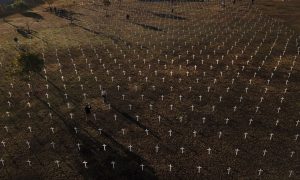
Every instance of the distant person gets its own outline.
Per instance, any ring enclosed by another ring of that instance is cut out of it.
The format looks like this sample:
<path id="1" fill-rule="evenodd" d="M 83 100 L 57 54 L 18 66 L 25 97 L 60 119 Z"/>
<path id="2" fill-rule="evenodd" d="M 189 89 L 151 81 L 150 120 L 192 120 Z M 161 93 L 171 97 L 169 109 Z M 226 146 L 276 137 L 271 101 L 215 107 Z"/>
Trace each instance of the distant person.
<path id="1" fill-rule="evenodd" d="M 128 19 L 129 21 L 130 16 L 128 13 L 126 16 L 127 21 Z"/>
<path id="2" fill-rule="evenodd" d="M 224 9 L 225 7 L 225 0 L 221 0 L 221 5 Z"/>
<path id="3" fill-rule="evenodd" d="M 104 89 L 102 90 L 101 91 L 101 96 L 103 99 L 104 103 L 107 103 L 107 93 Z"/>
<path id="4" fill-rule="evenodd" d="M 173 7 L 171 10 L 172 14 L 174 11 Z"/>
<path id="5" fill-rule="evenodd" d="M 87 104 L 85 107 L 85 111 L 86 115 L 92 114 L 91 113 L 91 109 L 93 108 L 89 105 L 91 104 Z"/>

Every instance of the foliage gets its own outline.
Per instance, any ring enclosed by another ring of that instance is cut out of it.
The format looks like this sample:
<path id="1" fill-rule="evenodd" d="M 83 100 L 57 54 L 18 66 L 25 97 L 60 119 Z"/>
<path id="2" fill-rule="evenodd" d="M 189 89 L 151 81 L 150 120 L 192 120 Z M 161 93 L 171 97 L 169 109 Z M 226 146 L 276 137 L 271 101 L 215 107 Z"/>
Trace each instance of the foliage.
<path id="1" fill-rule="evenodd" d="M 45 0 L 45 1 L 48 5 L 50 7 L 54 2 L 54 0 Z"/>
<path id="2" fill-rule="evenodd" d="M 22 69 L 22 72 L 26 73 L 33 72 L 37 72 L 37 73 L 41 71 L 44 66 L 44 62 L 43 59 L 40 58 L 38 54 L 34 53 L 30 53 L 26 52 L 28 53 L 23 53 L 19 56 L 18 61 L 19 64 Z"/>
<path id="3" fill-rule="evenodd" d="M 103 0 L 103 4 L 106 6 L 110 6 L 111 5 L 111 1 L 109 0 Z"/>
<path id="4" fill-rule="evenodd" d="M 28 7 L 26 3 L 25 4 L 24 0 L 14 0 L 13 3 L 10 4 L 6 7 L 9 9 L 27 9 Z"/>

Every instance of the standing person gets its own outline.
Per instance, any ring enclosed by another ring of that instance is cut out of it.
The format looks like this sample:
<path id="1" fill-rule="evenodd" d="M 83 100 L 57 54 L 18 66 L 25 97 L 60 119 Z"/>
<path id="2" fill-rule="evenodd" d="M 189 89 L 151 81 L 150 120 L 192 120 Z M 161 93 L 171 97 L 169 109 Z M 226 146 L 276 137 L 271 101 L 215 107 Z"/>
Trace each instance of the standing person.
<path id="1" fill-rule="evenodd" d="M 101 91 L 101 96 L 103 99 L 104 103 L 107 103 L 107 93 L 104 89 L 102 90 Z"/>
<path id="2" fill-rule="evenodd" d="M 92 114 L 91 113 L 91 109 L 93 108 L 89 105 L 91 104 L 87 104 L 85 107 L 85 111 L 86 115 Z"/>
<path id="3" fill-rule="evenodd" d="M 225 8 L 225 0 L 221 0 L 221 4 L 222 8 Z"/>

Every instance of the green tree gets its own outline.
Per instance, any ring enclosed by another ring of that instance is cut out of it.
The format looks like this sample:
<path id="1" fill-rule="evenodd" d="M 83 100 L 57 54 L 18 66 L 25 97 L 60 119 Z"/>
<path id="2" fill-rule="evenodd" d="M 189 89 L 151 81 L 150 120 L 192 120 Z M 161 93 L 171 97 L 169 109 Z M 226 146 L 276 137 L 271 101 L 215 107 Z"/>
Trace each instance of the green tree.
<path id="1" fill-rule="evenodd" d="M 45 1 L 48 5 L 49 9 L 51 7 L 54 2 L 54 0 L 45 0 Z"/>
<path id="2" fill-rule="evenodd" d="M 35 72 L 38 73 L 41 71 L 44 66 L 44 62 L 42 58 L 40 58 L 38 54 L 34 53 L 27 52 L 25 53 L 21 53 L 18 59 L 19 64 L 21 68 L 22 72 L 27 73 Z"/>

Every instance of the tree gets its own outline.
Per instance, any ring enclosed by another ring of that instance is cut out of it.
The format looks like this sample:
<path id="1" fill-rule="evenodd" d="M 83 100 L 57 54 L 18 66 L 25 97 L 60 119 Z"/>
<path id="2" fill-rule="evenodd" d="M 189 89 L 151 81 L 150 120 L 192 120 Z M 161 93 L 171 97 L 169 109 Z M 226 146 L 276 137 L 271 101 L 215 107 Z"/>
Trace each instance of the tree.
<path id="1" fill-rule="evenodd" d="M 107 8 L 111 5 L 111 1 L 109 0 L 103 0 L 104 7 L 105 5 Z M 105 16 L 108 17 L 108 9 L 106 9 L 106 12 Z"/>
<path id="2" fill-rule="evenodd" d="M 40 58 L 38 54 L 34 53 L 27 52 L 25 53 L 21 53 L 21 54 L 18 59 L 19 64 L 22 69 L 22 72 L 27 73 L 35 72 L 38 73 L 41 71 L 44 65 L 44 63 L 43 59 Z"/>
<path id="3" fill-rule="evenodd" d="M 21 10 L 29 8 L 28 7 L 26 3 L 22 0 L 14 0 L 13 3 L 10 4 L 6 7 L 13 9 L 20 9 Z"/>
<path id="4" fill-rule="evenodd" d="M 0 14 L 5 13 L 5 6 L 2 4 L 0 4 Z"/>
<path id="5" fill-rule="evenodd" d="M 49 9 L 51 7 L 54 2 L 54 0 L 45 0 L 48 5 Z"/>

